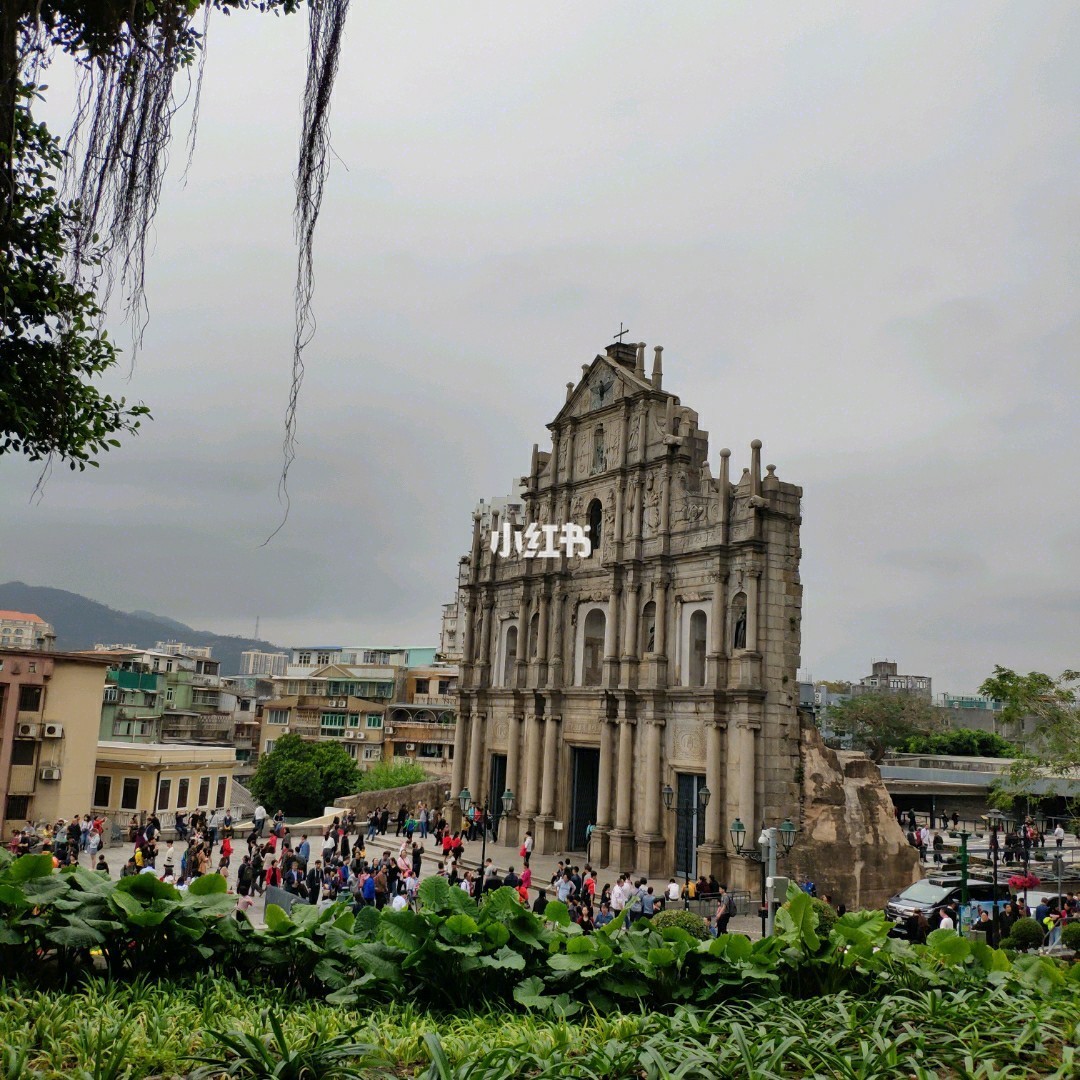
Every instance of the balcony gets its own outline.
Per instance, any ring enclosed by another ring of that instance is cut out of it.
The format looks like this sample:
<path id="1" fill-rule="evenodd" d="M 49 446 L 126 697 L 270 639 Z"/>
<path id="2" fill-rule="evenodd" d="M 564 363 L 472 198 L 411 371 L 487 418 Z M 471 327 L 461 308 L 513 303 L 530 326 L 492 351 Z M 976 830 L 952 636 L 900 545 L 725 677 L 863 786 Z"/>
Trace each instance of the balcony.
<path id="1" fill-rule="evenodd" d="M 109 670 L 106 676 L 107 683 L 113 683 L 122 690 L 158 692 L 160 675 L 156 673 L 147 673 L 124 670 Z"/>
<path id="2" fill-rule="evenodd" d="M 388 737 L 395 743 L 424 743 L 453 744 L 455 737 L 456 725 L 409 721 L 403 722 L 395 720 L 391 725 L 393 729 L 393 735 Z"/>
<path id="3" fill-rule="evenodd" d="M 458 701 L 456 694 L 414 694 L 412 704 L 419 705 L 435 706 L 447 708 L 456 708 Z"/>

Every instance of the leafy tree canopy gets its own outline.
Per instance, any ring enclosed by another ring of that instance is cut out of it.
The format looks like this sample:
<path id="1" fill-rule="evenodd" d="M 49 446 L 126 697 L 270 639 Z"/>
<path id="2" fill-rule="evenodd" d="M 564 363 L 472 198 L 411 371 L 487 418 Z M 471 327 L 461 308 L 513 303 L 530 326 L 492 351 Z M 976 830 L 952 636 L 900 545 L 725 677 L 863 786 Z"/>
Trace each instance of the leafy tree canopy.
<path id="1" fill-rule="evenodd" d="M 993 758 L 1012 757 L 1016 752 L 1016 747 L 1010 742 L 993 733 L 974 729 L 958 728 L 909 738 L 903 748 L 907 753 L 986 757 Z"/>
<path id="2" fill-rule="evenodd" d="M 338 797 L 356 792 L 359 788 L 361 774 L 355 762 L 341 745 L 335 742 L 309 742 L 292 733 L 276 740 L 273 750 L 261 757 L 249 786 L 254 796 L 269 807 L 280 808 L 289 816 L 317 816 Z"/>
<path id="3" fill-rule="evenodd" d="M 149 410 L 106 395 L 92 382 L 117 365 L 117 353 L 100 327 L 114 282 L 120 283 L 138 341 L 147 316 L 144 294 L 146 244 L 158 206 L 175 116 L 181 103 L 174 92 L 175 76 L 198 62 L 193 123 L 189 143 L 193 149 L 206 36 L 211 12 L 294 13 L 303 0 L 4 0 L 0 5 L 0 455 L 17 452 L 34 460 L 58 458 L 81 470 L 118 442 L 113 435 L 134 433 Z M 308 69 L 303 101 L 295 216 L 298 246 L 293 381 L 286 417 L 284 484 L 294 452 L 296 402 L 303 371 L 301 353 L 312 335 L 313 239 L 328 168 L 330 100 L 349 0 L 306 0 L 309 17 Z M 45 89 L 39 77 L 59 52 L 75 64 L 79 75 L 77 116 L 63 143 L 32 117 L 32 107 Z"/>
<path id="4" fill-rule="evenodd" d="M 829 722 L 834 731 L 843 735 L 851 735 L 855 746 L 866 750 L 875 763 L 880 762 L 888 751 L 905 745 L 913 737 L 930 733 L 938 725 L 931 706 L 924 700 L 905 694 L 876 693 L 860 695 L 837 703 L 829 707 Z"/>
<path id="5" fill-rule="evenodd" d="M 1023 794 L 1032 792 L 1036 781 L 1048 778 L 1053 789 L 1055 776 L 1080 771 L 1080 707 L 1077 700 L 1080 687 L 1080 671 L 1067 670 L 1057 677 L 1035 671 L 1022 674 L 995 664 L 994 673 L 981 684 L 978 691 L 1003 703 L 1002 721 L 1019 728 L 1029 717 L 1035 721 L 1034 737 L 1026 740 L 1020 749 L 1004 783 L 1006 793 Z"/>

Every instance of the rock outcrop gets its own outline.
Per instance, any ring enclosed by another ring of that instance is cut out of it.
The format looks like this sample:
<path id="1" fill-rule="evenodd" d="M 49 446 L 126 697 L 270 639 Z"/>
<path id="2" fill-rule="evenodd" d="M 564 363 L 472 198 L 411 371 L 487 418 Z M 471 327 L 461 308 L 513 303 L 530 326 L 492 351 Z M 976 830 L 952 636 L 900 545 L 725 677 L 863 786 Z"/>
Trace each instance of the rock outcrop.
<path id="1" fill-rule="evenodd" d="M 909 844 L 895 817 L 893 805 L 877 768 L 863 753 L 833 750 L 825 745 L 816 726 L 804 724 L 801 736 L 802 785 L 800 834 L 789 858 L 781 866 L 794 880 L 813 880 L 819 895 L 827 894 L 850 910 L 882 908 L 890 897 L 923 875 L 917 851 Z"/>

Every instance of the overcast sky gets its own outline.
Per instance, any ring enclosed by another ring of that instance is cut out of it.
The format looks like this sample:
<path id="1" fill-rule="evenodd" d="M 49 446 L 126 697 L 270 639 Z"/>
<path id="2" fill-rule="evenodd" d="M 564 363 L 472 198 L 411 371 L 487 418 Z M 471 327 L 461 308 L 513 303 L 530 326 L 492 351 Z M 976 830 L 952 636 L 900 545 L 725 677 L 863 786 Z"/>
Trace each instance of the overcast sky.
<path id="1" fill-rule="evenodd" d="M 334 161 L 317 238 L 317 336 L 308 352 L 289 522 L 268 547 L 258 546 L 280 521 L 276 495 L 293 323 L 292 183 L 306 48 L 306 17 L 212 19 L 198 145 L 186 188 L 179 185 L 186 123 L 181 119 L 156 229 L 148 286 L 151 319 L 133 377 L 117 389 L 150 405 L 156 420 L 89 476 L 56 471 L 40 504 L 29 504 L 36 468 L 0 457 L 4 521 L 0 577 L 70 589 L 123 609 L 145 608 L 221 632 L 260 633 L 278 643 L 436 643 L 440 605 L 450 600 L 476 499 L 507 493 L 582 369 L 625 321 L 632 339 L 665 346 L 665 386 L 698 412 L 712 452 L 732 446 L 737 477 L 757 437 L 781 478 L 803 485 L 803 671 L 819 678 L 862 677 L 874 657 L 896 658 L 903 672 L 932 675 L 935 690 L 972 691 L 996 664 L 1053 671 L 1077 665 L 1080 529 L 1077 471 L 1080 12 L 1074 3 L 979 4 L 437 3 L 353 3 L 333 106 Z M 66 82 L 60 62 L 49 75 L 58 116 Z"/>

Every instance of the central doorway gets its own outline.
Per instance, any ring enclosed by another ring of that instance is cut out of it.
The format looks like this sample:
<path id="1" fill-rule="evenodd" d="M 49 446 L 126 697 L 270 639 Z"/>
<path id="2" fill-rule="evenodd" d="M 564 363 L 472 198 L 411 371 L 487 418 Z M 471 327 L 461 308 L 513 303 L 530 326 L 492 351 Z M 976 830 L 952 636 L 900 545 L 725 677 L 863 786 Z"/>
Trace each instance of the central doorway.
<path id="1" fill-rule="evenodd" d="M 586 829 L 591 824 L 595 825 L 598 800 L 598 790 L 600 755 L 599 749 L 594 748 L 572 747 L 572 781 L 569 832 L 567 839 L 567 850 L 582 851 L 586 850 Z"/>
<path id="2" fill-rule="evenodd" d="M 705 776 L 679 773 L 677 777 L 677 797 L 678 809 L 676 835 L 676 874 L 685 876 L 688 868 L 691 878 L 697 877 L 697 848 L 704 841 L 705 829 L 705 812 L 699 801 L 699 792 L 705 785 Z"/>
<path id="3" fill-rule="evenodd" d="M 503 812 L 502 797 L 506 784 L 506 754 L 492 754 L 490 762 L 489 782 L 487 804 L 489 812 L 492 817 L 493 832 L 492 839 L 497 840 Z"/>

